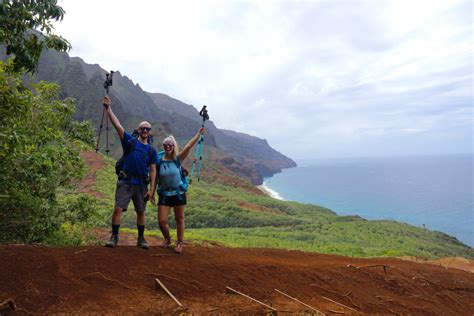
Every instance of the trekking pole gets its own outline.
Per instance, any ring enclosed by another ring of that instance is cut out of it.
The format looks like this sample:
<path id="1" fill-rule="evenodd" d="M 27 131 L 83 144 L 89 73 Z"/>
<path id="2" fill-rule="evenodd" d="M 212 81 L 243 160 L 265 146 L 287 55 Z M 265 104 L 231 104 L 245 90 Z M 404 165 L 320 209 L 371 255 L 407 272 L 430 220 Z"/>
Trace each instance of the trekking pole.
<path id="1" fill-rule="evenodd" d="M 195 153 L 193 161 L 191 173 L 189 183 L 192 183 L 192 178 L 193 178 L 196 165 L 198 156 L 199 156 L 198 171 L 198 177 L 197 175 L 198 182 L 200 181 L 200 177 L 202 165 L 202 147 L 204 139 L 202 135 L 201 134 L 198 143 L 196 147 Z"/>
<path id="2" fill-rule="evenodd" d="M 97 142 L 96 145 L 96 154 L 99 150 L 100 141 L 102 128 L 103 126 L 104 118 L 105 116 L 106 124 L 106 154 L 108 155 L 110 151 L 109 148 L 109 116 L 106 107 L 104 106 L 103 108 L 101 120 L 98 132 Z M 106 79 L 104 82 L 103 86 L 106 91 L 106 96 L 110 95 L 109 94 L 109 89 L 111 85 L 112 87 L 113 81 L 113 75 L 114 71 L 110 71 L 112 72 L 106 74 Z"/>
<path id="3" fill-rule="evenodd" d="M 199 183 L 200 180 L 202 167 L 203 161 L 202 157 L 203 153 L 203 143 L 204 139 L 202 135 L 201 136 L 201 143 L 199 147 L 200 152 L 199 157 L 199 163 L 197 177 Z"/>
<path id="4" fill-rule="evenodd" d="M 192 166 L 191 175 L 189 178 L 189 183 L 191 184 L 194 173 L 197 160 L 197 159 L 199 155 L 199 160 L 197 176 L 198 182 L 200 181 L 201 172 L 203 159 L 202 160 L 204 136 L 201 134 L 197 145 Z M 203 118 L 202 127 L 204 128 L 205 121 L 210 119 L 209 118 L 208 111 L 207 112 L 206 105 L 204 105 L 199 114 Z"/>
<path id="5" fill-rule="evenodd" d="M 109 114 L 107 110 L 106 113 L 106 144 L 106 153 L 108 157 L 110 151 L 109 148 Z M 104 110 L 106 110 L 105 107 Z"/>
<path id="6" fill-rule="evenodd" d="M 104 113 L 106 113 L 106 110 L 104 106 L 102 113 L 102 115 L 99 128 L 98 131 L 97 141 L 96 146 L 96 150 L 95 148 L 96 154 L 99 150 L 100 138 L 101 134 L 102 126 L 103 128 Z"/>
<path id="7" fill-rule="evenodd" d="M 196 147 L 195 153 L 192 165 L 191 173 L 189 179 L 189 183 L 191 184 L 193 179 L 195 168 L 197 157 L 198 157 L 199 149 L 201 142 L 201 138 L 200 136 L 198 143 L 198 145 Z"/>

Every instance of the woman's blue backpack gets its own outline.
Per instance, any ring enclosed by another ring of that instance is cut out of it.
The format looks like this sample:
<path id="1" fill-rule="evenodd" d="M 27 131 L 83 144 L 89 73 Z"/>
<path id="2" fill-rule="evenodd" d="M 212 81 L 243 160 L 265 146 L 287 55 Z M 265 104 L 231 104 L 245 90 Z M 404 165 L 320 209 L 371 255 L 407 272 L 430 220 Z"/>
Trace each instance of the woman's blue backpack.
<path id="1" fill-rule="evenodd" d="M 180 173 L 181 181 L 181 182 L 178 188 L 179 193 L 188 191 L 189 184 L 188 181 L 187 172 L 181 165 L 179 158 L 173 161 L 176 165 Z M 156 171 L 157 169 L 156 178 L 156 183 L 158 186 L 158 191 L 160 190 L 159 177 L 159 172 L 162 160 L 163 156 L 164 157 L 165 153 L 164 151 L 160 151 L 157 156 L 157 160 Z"/>

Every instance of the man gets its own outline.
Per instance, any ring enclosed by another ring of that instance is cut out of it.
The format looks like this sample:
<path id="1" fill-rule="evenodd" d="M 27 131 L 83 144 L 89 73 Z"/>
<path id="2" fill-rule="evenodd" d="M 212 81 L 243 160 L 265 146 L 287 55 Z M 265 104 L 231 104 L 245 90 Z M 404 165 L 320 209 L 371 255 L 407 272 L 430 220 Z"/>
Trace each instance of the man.
<path id="1" fill-rule="evenodd" d="M 140 123 L 137 130 L 139 134 L 138 140 L 126 132 L 113 112 L 111 108 L 111 100 L 106 96 L 102 102 L 107 111 L 111 122 L 117 132 L 121 142 L 124 153 L 128 153 L 124 161 L 122 170 L 119 174 L 115 195 L 115 205 L 112 220 L 112 235 L 110 239 L 106 244 L 107 247 L 116 247 L 119 239 L 119 230 L 121 222 L 122 212 L 126 211 L 130 200 L 132 200 L 137 214 L 137 223 L 138 233 L 137 246 L 147 250 L 149 246 L 144 237 L 146 201 L 150 200 L 154 206 L 155 202 L 155 196 L 153 190 L 155 184 L 157 152 L 148 142 L 150 134 L 151 126 L 149 122 L 145 121 Z M 150 173 L 150 189 L 148 189 L 148 173 Z"/>

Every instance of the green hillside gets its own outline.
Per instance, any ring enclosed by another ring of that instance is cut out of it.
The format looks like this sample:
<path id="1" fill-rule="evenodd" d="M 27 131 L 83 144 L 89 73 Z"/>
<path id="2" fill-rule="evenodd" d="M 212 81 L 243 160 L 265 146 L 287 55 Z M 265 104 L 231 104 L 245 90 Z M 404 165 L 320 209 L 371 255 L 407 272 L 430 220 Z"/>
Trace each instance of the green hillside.
<path id="1" fill-rule="evenodd" d="M 185 239 L 195 242 L 213 242 L 232 247 L 267 247 L 291 249 L 359 257 L 386 256 L 412 256 L 432 258 L 447 256 L 460 256 L 474 258 L 474 250 L 460 242 L 455 238 L 440 232 L 433 231 L 393 221 L 369 221 L 356 216 L 339 216 L 331 210 L 318 206 L 277 200 L 270 197 L 254 194 L 245 189 L 211 181 L 205 179 L 198 183 L 194 182 L 190 187 L 185 217 L 186 227 Z M 106 168 L 99 171 L 95 189 L 104 195 L 99 212 L 104 219 L 104 223 L 107 228 L 112 210 L 116 177 L 113 168 L 115 161 L 106 157 Z M 156 207 L 149 204 L 147 214 L 147 234 L 161 237 L 156 220 Z M 135 215 L 133 209 L 125 213 L 122 227 L 129 227 L 132 231 L 135 226 Z M 203 173 L 212 179 L 213 169 L 208 167 Z M 170 216 L 170 225 L 174 228 L 174 218 Z"/>

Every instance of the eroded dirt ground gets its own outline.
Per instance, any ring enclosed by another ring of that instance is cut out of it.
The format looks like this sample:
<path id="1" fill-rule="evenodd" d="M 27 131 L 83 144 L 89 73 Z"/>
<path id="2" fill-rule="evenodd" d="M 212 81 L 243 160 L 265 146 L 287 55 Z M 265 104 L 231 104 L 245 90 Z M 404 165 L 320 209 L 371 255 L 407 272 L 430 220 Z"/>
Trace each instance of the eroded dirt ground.
<path id="1" fill-rule="evenodd" d="M 245 297 L 226 293 L 227 286 L 266 304 L 284 314 L 316 313 L 314 309 L 329 315 L 385 314 L 422 315 L 472 315 L 474 311 L 474 274 L 467 271 L 432 264 L 385 258 L 381 259 L 359 259 L 294 251 L 267 249 L 232 249 L 213 245 L 203 246 L 185 245 L 184 253 L 180 255 L 174 253 L 172 249 L 164 249 L 157 246 L 158 240 L 150 238 L 151 249 L 147 251 L 133 246 L 134 236 L 122 239 L 119 247 L 113 249 L 97 246 L 55 248 L 51 247 L 28 245 L 0 245 L 0 303 L 11 298 L 17 309 L 14 313 L 83 313 L 180 314 L 184 313 L 209 315 L 230 314 L 267 314 L 272 310 Z M 177 304 L 161 288 L 155 289 L 155 278 L 159 279 L 187 309 L 179 309 Z M 277 289 L 311 306 L 305 306 L 274 290 Z M 12 311 L 8 307 L 0 311 L 1 316 Z"/>

